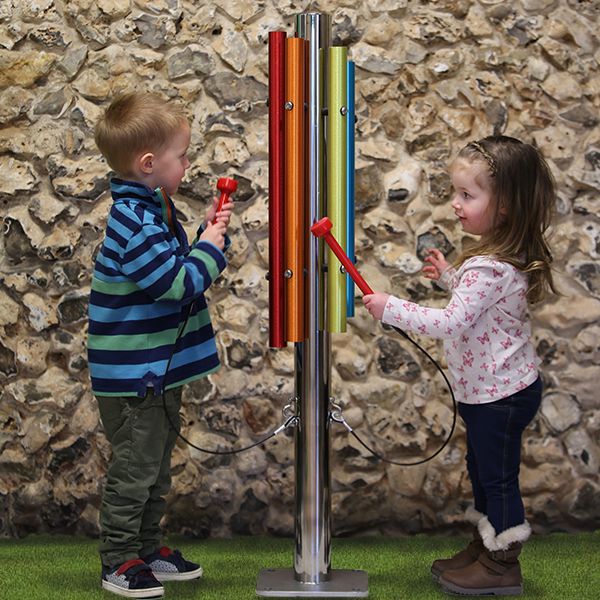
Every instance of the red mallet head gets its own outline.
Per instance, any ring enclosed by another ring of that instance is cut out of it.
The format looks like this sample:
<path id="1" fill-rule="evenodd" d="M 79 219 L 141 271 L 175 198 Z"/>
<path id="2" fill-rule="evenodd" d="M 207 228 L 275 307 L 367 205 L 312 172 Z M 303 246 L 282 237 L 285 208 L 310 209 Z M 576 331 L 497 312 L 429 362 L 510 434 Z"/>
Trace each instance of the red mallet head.
<path id="1" fill-rule="evenodd" d="M 217 188 L 219 191 L 228 195 L 236 191 L 238 186 L 238 182 L 234 179 L 230 178 L 219 178 L 217 182 Z"/>
<path id="2" fill-rule="evenodd" d="M 326 234 L 332 230 L 333 224 L 331 220 L 328 217 L 324 217 L 312 225 L 310 229 L 313 235 L 318 238 L 322 237 Z"/>

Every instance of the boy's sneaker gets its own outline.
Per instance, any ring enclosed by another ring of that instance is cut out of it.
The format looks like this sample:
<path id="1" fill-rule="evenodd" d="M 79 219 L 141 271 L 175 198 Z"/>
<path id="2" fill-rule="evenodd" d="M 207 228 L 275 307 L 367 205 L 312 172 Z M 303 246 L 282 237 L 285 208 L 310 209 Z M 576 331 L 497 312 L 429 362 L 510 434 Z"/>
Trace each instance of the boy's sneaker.
<path id="1" fill-rule="evenodd" d="M 142 558 L 151 569 L 157 580 L 162 581 L 179 581 L 195 579 L 202 576 L 203 570 L 198 564 L 188 561 L 184 558 L 179 550 L 172 550 L 164 545 L 158 550 Z"/>
<path id="2" fill-rule="evenodd" d="M 132 598 L 149 598 L 162 597 L 164 594 L 164 589 L 160 582 L 157 580 L 149 566 L 142 559 L 132 559 L 116 567 L 102 567 L 102 588 L 121 596 Z"/>

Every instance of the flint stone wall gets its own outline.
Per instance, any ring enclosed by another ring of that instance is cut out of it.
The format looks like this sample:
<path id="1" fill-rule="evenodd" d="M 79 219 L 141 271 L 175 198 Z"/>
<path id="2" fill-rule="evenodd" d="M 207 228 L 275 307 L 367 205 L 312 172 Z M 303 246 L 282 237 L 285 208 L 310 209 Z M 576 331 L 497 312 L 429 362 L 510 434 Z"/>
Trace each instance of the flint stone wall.
<path id="1" fill-rule="evenodd" d="M 600 46 L 598 32 L 600 5 L 593 0 L 438 0 L 335 0 L 231 0 L 196 2 L 177 0 L 3 0 L 0 6 L 0 204 L 2 212 L 0 302 L 0 536 L 46 531 L 97 534 L 101 488 L 109 454 L 89 385 L 85 354 L 86 312 L 93 259 L 98 250 L 110 204 L 107 167 L 94 146 L 92 128 L 101 111 L 116 93 L 135 88 L 155 90 L 184 103 L 192 123 L 191 166 L 176 201 L 186 227 L 192 233 L 212 198 L 217 176 L 235 175 L 240 183 L 232 229 L 234 242 L 228 269 L 209 292 L 224 367 L 217 374 L 188 386 L 184 394 L 183 433 L 198 445 L 222 449 L 256 440 L 282 422 L 281 410 L 293 393 L 293 350 L 268 350 L 267 263 L 267 40 L 270 29 L 293 32 L 294 15 L 310 8 L 332 14 L 335 44 L 347 44 L 357 67 L 357 251 L 360 269 L 374 288 L 442 307 L 446 297 L 419 275 L 424 248 L 434 244 L 454 257 L 465 240 L 449 206 L 448 160 L 465 142 L 493 133 L 506 133 L 536 144 L 548 159 L 560 189 L 552 241 L 561 295 L 532 310 L 545 387 L 542 409 L 525 436 L 521 481 L 528 514 L 536 531 L 589 529 L 599 527 L 600 334 Z M 332 388 L 350 423 L 378 450 L 403 461 L 434 452 L 450 428 L 449 397 L 435 371 L 395 334 L 374 323 L 360 304 L 347 334 L 334 336 Z M 464 468 L 465 433 L 460 425 L 447 450 L 431 463 L 406 469 L 378 462 L 336 425 L 331 436 L 334 533 L 377 531 L 389 534 L 447 530 L 464 526 L 470 491 Z M 165 525 L 169 530 L 201 536 L 255 533 L 290 534 L 293 530 L 293 446 L 291 436 L 282 435 L 252 451 L 235 457 L 215 457 L 178 445 L 173 458 L 174 481 Z M 424 347 L 440 357 L 441 344 L 423 338 Z"/>

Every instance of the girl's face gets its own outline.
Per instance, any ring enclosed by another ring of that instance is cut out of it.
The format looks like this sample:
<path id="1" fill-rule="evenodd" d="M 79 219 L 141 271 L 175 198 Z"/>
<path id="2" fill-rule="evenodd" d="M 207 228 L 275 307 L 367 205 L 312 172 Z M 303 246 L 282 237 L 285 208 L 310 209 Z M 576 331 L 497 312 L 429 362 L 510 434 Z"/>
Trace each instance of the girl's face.
<path id="1" fill-rule="evenodd" d="M 456 215 L 460 221 L 464 231 L 470 234 L 484 236 L 492 230 L 494 223 L 495 206 L 491 192 L 487 165 L 479 161 L 470 162 L 459 158 L 452 167 L 451 174 L 454 190 L 451 205 L 454 209 Z"/>

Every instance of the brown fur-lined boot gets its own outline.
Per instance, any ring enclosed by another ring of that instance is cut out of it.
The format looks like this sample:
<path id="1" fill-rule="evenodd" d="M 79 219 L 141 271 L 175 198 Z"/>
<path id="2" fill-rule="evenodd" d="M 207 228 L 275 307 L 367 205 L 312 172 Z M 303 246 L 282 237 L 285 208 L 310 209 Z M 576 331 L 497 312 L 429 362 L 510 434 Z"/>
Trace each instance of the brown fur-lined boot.
<path id="1" fill-rule="evenodd" d="M 530 537 L 531 529 L 527 522 L 507 530 L 497 535 L 488 520 L 484 517 L 479 524 L 479 530 L 482 536 L 484 546 L 484 550 L 473 563 L 463 568 L 444 571 L 440 577 L 439 582 L 445 592 L 464 595 L 520 595 L 523 591 L 520 565 L 518 560 L 523 543 Z"/>
<path id="2" fill-rule="evenodd" d="M 431 575 L 436 582 L 444 571 L 455 569 L 459 569 L 467 566 L 476 561 L 480 554 L 484 551 L 484 547 L 482 539 L 477 530 L 467 547 L 460 551 L 450 558 L 446 559 L 438 559 L 433 562 L 431 568 Z"/>
<path id="3" fill-rule="evenodd" d="M 447 570 L 463 568 L 473 563 L 484 549 L 482 538 L 477 527 L 478 522 L 485 516 L 471 507 L 466 512 L 466 519 L 475 525 L 472 541 L 463 549 L 450 558 L 446 559 L 438 559 L 433 562 L 431 568 L 431 573 L 434 581 L 438 581 L 441 574 Z"/>

